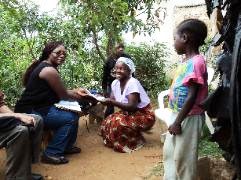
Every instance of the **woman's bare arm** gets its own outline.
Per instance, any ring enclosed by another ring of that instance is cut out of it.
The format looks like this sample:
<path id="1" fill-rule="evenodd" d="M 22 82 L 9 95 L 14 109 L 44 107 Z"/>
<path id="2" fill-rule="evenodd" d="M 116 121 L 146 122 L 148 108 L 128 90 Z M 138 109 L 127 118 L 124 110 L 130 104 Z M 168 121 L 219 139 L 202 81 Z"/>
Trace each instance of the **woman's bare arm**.
<path id="1" fill-rule="evenodd" d="M 39 77 L 47 81 L 49 85 L 52 89 L 58 96 L 61 99 L 66 99 L 70 98 L 75 99 L 81 99 L 81 95 L 78 93 L 76 92 L 78 91 L 77 89 L 71 90 L 67 90 L 64 86 L 63 81 L 62 81 L 58 72 L 55 68 L 51 67 L 46 67 L 40 72 Z"/>

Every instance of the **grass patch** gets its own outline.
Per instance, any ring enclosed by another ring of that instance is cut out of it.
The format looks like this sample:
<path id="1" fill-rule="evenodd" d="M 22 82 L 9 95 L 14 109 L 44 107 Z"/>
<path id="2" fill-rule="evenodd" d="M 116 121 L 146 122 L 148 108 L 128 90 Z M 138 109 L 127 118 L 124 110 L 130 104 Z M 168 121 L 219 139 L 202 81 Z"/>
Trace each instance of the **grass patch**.
<path id="1" fill-rule="evenodd" d="M 209 138 L 205 138 L 203 139 L 202 139 L 199 145 L 199 156 L 207 156 L 211 157 L 209 156 L 214 157 L 222 157 L 222 155 L 223 151 L 218 147 L 218 144 L 214 142 L 211 142 L 207 139 Z"/>
<path id="2" fill-rule="evenodd" d="M 157 177 L 162 177 L 164 175 L 164 171 L 163 162 L 158 162 L 152 169 L 150 173 L 142 179 L 145 180 L 147 180 L 154 176 Z"/>
<path id="3" fill-rule="evenodd" d="M 223 152 L 219 147 L 217 143 L 209 141 L 209 140 L 211 136 L 211 135 L 206 124 L 205 124 L 203 132 L 203 135 L 199 144 L 199 156 L 203 156 L 216 157 L 222 157 L 222 154 Z"/>

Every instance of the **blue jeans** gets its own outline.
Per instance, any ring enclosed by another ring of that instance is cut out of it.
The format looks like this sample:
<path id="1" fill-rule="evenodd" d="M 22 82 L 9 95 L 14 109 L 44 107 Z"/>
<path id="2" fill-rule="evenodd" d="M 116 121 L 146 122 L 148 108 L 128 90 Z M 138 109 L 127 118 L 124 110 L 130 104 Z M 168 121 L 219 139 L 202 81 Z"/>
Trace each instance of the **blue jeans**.
<path id="1" fill-rule="evenodd" d="M 54 106 L 50 106 L 45 112 L 41 110 L 40 111 L 36 110 L 32 113 L 39 114 L 43 117 L 44 122 L 44 126 L 45 128 L 53 130 L 54 133 L 52 138 L 50 142 L 44 152 L 46 155 L 59 157 L 64 155 L 64 151 L 74 146 L 75 143 L 77 138 L 78 129 L 79 115 L 76 113 L 66 111 L 59 109 L 58 109 Z"/>

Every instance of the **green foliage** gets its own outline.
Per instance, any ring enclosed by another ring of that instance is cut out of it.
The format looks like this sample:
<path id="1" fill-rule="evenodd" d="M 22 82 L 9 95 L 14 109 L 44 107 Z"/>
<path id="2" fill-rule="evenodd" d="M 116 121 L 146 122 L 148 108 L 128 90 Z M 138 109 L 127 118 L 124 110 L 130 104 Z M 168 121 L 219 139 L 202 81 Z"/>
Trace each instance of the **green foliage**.
<path id="1" fill-rule="evenodd" d="M 65 15 L 69 17 L 72 21 L 77 23 L 79 28 L 83 35 L 89 38 L 93 39 L 94 47 L 96 47 L 98 53 L 102 60 L 106 59 L 105 55 L 100 51 L 100 43 L 102 38 L 105 37 L 107 38 L 107 43 L 105 49 L 107 56 L 109 56 L 113 49 L 115 42 L 121 39 L 122 32 L 130 31 L 134 33 L 151 33 L 154 29 L 159 27 L 158 14 L 160 10 L 153 12 L 153 4 L 157 1 L 153 0 L 148 0 L 144 1 L 140 0 L 104 0 L 106 1 L 98 0 L 83 0 L 79 1 L 71 0 L 60 0 L 61 3 L 65 11 L 64 10 Z M 143 21 L 140 17 L 141 14 L 146 14 L 147 22 Z"/>
<path id="2" fill-rule="evenodd" d="M 212 40 L 209 36 L 207 39 L 206 37 L 205 44 L 200 47 L 200 52 L 205 55 L 207 59 L 206 60 L 209 67 L 215 67 L 216 61 L 215 63 L 215 58 L 212 53 L 211 51 L 213 47 L 211 44 L 212 42 Z"/>
<path id="3" fill-rule="evenodd" d="M 164 44 L 158 43 L 157 43 L 152 46 L 150 46 L 146 44 L 142 44 L 139 46 L 132 45 L 128 47 L 127 48 L 127 52 L 132 56 L 136 66 L 136 75 L 137 79 L 139 79 L 144 87 L 149 91 L 149 93 L 153 99 L 157 99 L 157 94 L 162 90 L 164 90 L 168 88 L 168 83 L 164 69 L 165 69 L 165 61 L 168 56 L 168 51 L 166 50 L 167 48 Z"/>
<path id="4" fill-rule="evenodd" d="M 208 51 L 210 46 L 211 46 L 212 39 L 210 38 L 206 38 L 205 43 L 205 44 L 200 47 L 200 52 L 204 53 L 203 54 L 207 53 L 207 51 Z"/>
<path id="5" fill-rule="evenodd" d="M 26 41 L 24 41 L 15 37 L 11 38 L 13 39 L 4 40 L 1 42 L 0 49 L 0 70 L 1 68 L 0 75 L 1 89 L 3 90 L 6 96 L 6 101 L 10 104 L 8 105 L 13 106 L 17 97 L 19 97 L 22 88 L 21 83 L 22 74 L 23 70 L 27 68 L 28 65 L 31 60 L 31 55 L 24 53 L 29 52 L 29 50 Z"/>
<path id="6" fill-rule="evenodd" d="M 150 10 L 154 1 L 149 0 L 139 4 L 137 0 L 130 1 L 126 0 L 119 0 L 107 1 L 93 0 L 89 1 L 85 0 L 78 3 L 70 4 L 66 4 L 64 13 L 60 13 L 55 16 L 50 16 L 47 14 L 39 14 L 38 7 L 30 1 L 18 0 L 0 1 L 0 12 L 1 16 L 0 21 L 0 74 L 1 88 L 6 96 L 6 102 L 13 107 L 22 92 L 23 88 L 21 84 L 22 75 L 33 60 L 38 58 L 45 43 L 50 40 L 61 40 L 65 43 L 68 53 L 65 64 L 60 69 L 61 75 L 67 87 L 71 88 L 83 86 L 88 88 L 101 90 L 101 85 L 103 62 L 108 53 L 108 48 L 111 48 L 111 43 L 121 39 L 121 32 L 131 30 L 136 33 L 141 31 L 150 32 L 157 24 L 152 24 L 146 25 L 138 20 L 135 14 L 138 11 L 147 12 L 150 20 L 152 17 Z M 133 57 L 137 67 L 137 77 L 149 91 L 152 97 L 156 97 L 157 93 L 161 90 L 166 88 L 166 77 L 164 71 L 165 66 L 164 62 L 167 55 L 166 48 L 163 44 L 157 44 L 150 46 L 143 44 L 139 46 L 133 45 L 127 47 L 128 53 Z"/>
<path id="7" fill-rule="evenodd" d="M 199 156 L 206 156 L 217 157 L 221 157 L 223 152 L 222 151 L 218 146 L 218 144 L 214 142 L 212 142 L 209 140 L 211 136 L 211 135 L 206 124 L 205 124 L 203 132 L 203 135 L 199 144 Z"/>
<path id="8" fill-rule="evenodd" d="M 61 66 L 61 73 L 62 77 L 65 82 L 66 86 L 70 88 L 81 87 L 85 87 L 91 89 L 96 89 L 100 91 L 101 91 L 101 83 L 102 73 L 103 63 L 100 58 L 96 53 L 94 50 L 84 51 L 74 51 L 70 49 L 68 50 L 69 54 L 64 65 Z"/>

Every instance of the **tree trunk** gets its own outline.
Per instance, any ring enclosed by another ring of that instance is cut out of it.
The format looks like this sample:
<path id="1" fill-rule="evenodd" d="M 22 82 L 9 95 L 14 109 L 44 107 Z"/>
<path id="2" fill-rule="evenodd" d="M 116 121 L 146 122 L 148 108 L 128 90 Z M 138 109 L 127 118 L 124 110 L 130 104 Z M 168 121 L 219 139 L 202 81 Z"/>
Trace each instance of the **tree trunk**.
<path id="1" fill-rule="evenodd" d="M 110 30 L 108 33 L 108 39 L 106 51 L 107 57 L 109 57 L 112 53 L 114 48 L 115 40 L 115 39 L 112 32 Z"/>

